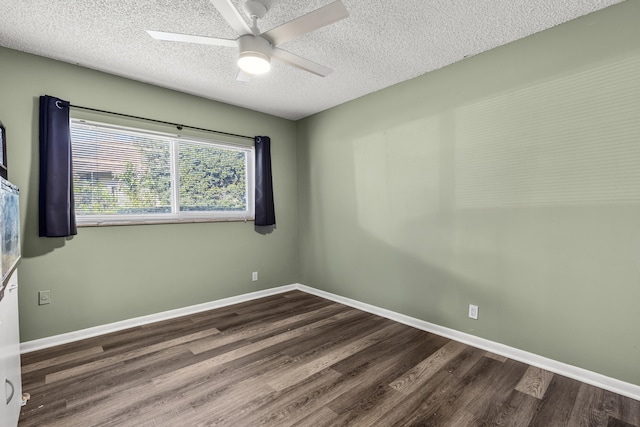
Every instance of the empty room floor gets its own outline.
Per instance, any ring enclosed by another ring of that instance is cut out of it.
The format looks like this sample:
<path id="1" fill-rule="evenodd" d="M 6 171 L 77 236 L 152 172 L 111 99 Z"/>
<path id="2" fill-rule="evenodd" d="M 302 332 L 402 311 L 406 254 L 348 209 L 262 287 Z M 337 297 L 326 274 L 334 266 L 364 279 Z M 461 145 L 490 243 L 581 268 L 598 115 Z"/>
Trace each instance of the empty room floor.
<path id="1" fill-rule="evenodd" d="M 520 426 L 640 426 L 640 402 L 393 321 L 299 291 L 293 291 L 188 316 L 138 327 L 22 355 L 23 391 L 31 394 L 31 399 L 22 410 L 19 426 L 260 426 L 472 426 L 487 425 Z"/>

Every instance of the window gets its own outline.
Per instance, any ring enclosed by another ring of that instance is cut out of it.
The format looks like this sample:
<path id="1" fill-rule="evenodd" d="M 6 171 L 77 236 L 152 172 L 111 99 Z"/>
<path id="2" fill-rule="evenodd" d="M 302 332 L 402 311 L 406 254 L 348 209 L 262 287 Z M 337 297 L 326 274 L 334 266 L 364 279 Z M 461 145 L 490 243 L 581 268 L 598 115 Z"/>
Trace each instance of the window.
<path id="1" fill-rule="evenodd" d="M 253 172 L 254 158 L 253 147 L 236 145 L 181 136 L 71 119 L 71 134 L 73 158 L 73 174 L 76 216 L 79 225 L 95 225 L 236 220 L 253 219 Z"/>

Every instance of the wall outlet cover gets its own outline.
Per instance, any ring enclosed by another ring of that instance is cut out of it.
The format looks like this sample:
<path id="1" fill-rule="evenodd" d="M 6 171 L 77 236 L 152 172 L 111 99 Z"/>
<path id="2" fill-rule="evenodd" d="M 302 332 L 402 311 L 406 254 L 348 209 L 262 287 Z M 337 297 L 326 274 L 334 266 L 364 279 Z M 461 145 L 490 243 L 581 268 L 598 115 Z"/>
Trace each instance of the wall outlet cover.
<path id="1" fill-rule="evenodd" d="M 475 319 L 476 320 L 478 319 L 478 315 L 479 307 L 475 305 L 470 304 L 469 307 L 469 312 L 468 314 L 469 318 Z"/>

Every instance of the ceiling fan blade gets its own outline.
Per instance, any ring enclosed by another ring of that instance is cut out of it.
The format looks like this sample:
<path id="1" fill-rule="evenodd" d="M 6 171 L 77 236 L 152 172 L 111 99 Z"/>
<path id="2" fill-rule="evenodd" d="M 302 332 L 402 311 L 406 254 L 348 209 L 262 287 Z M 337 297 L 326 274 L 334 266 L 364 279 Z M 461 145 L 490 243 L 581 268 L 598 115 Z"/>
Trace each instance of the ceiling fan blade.
<path id="1" fill-rule="evenodd" d="M 236 81 L 243 82 L 249 82 L 252 76 L 252 75 L 239 68 L 236 76 Z"/>
<path id="2" fill-rule="evenodd" d="M 312 73 L 322 77 L 329 75 L 332 71 L 331 69 L 321 65 L 278 48 L 272 48 L 272 57 L 288 64 Z"/>
<path id="3" fill-rule="evenodd" d="M 210 0 L 223 17 L 234 30 L 238 35 L 251 34 L 253 33 L 250 27 L 242 17 L 238 11 L 233 5 L 230 0 Z"/>
<path id="4" fill-rule="evenodd" d="M 348 12 L 343 4 L 340 0 L 336 1 L 275 28 L 264 33 L 263 35 L 270 39 L 274 46 L 281 44 L 303 34 L 310 32 L 341 20 L 349 16 Z"/>
<path id="5" fill-rule="evenodd" d="M 237 40 L 232 40 L 201 36 L 163 32 L 158 31 L 146 30 L 149 35 L 155 39 L 160 40 L 181 42 L 190 43 L 210 45 L 233 47 L 237 47 Z"/>

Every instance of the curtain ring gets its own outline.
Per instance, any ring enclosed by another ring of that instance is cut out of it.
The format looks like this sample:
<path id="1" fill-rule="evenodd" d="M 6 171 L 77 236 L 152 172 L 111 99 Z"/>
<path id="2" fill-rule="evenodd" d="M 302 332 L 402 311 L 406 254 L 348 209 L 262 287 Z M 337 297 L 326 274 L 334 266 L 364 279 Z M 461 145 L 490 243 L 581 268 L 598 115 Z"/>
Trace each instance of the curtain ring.
<path id="1" fill-rule="evenodd" d="M 62 110 L 63 108 L 59 105 L 61 102 L 60 100 L 56 100 L 55 103 L 55 105 L 57 108 Z"/>

